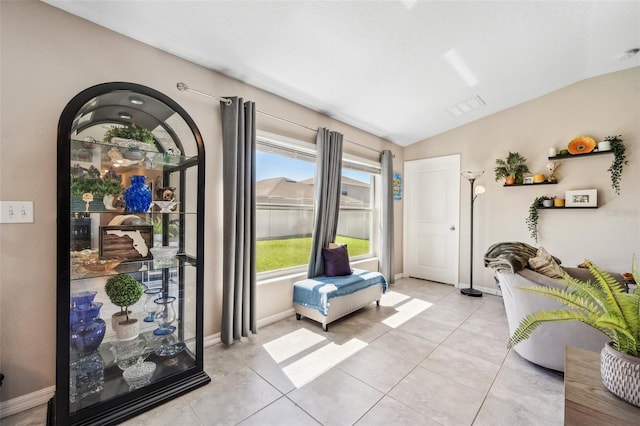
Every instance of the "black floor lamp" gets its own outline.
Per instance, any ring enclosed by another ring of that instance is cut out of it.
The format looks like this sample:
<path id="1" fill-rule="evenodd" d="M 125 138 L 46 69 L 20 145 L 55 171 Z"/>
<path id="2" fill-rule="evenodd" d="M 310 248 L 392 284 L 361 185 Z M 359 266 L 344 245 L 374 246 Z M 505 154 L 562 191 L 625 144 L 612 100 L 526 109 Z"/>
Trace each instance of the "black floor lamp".
<path id="1" fill-rule="evenodd" d="M 476 179 L 483 175 L 484 171 L 465 171 L 461 173 L 462 177 L 468 179 L 470 183 L 470 255 L 470 287 L 461 289 L 460 292 L 465 295 L 475 297 L 480 297 L 484 294 L 482 292 L 473 288 L 473 234 L 474 212 L 474 203 L 477 197 L 485 192 L 485 187 L 479 184 L 474 190 L 474 184 Z"/>

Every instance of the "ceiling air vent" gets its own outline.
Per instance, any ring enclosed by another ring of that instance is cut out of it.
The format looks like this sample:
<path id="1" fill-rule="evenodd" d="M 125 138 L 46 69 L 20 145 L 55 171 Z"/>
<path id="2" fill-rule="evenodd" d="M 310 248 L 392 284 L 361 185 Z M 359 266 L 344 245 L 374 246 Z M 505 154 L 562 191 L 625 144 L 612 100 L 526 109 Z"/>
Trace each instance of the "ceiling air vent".
<path id="1" fill-rule="evenodd" d="M 464 114 L 485 106 L 486 104 L 480 96 L 477 95 L 473 97 L 448 108 L 447 109 L 453 116 L 458 117 Z"/>

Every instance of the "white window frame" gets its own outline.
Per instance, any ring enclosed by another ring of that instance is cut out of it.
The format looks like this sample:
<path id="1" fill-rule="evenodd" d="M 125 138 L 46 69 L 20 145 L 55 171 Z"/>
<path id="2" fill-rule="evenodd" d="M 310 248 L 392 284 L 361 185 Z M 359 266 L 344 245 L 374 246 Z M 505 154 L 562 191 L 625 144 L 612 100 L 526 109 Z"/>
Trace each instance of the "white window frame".
<path id="1" fill-rule="evenodd" d="M 372 212 L 370 235 L 370 253 L 357 256 L 350 256 L 350 260 L 354 261 L 375 258 L 379 249 L 379 225 L 380 216 L 379 211 L 379 187 L 381 168 L 381 163 L 349 154 L 343 153 L 343 169 L 346 162 L 350 168 L 374 174 L 371 187 L 371 199 L 370 208 Z M 269 146 L 269 152 L 302 157 L 316 159 L 317 152 L 315 144 L 268 132 L 258 130 L 256 136 L 257 144 L 262 147 Z M 301 273 L 308 271 L 308 265 L 300 265 L 291 267 L 257 273 L 257 280 L 262 281 Z"/>

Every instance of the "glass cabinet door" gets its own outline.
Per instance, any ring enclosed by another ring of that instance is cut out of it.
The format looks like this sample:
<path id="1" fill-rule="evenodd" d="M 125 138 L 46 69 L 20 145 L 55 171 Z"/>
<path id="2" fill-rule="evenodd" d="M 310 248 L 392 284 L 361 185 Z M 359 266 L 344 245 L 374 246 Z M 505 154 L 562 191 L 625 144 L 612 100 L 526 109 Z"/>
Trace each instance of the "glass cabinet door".
<path id="1" fill-rule="evenodd" d="M 49 405 L 49 424 L 109 424 L 116 423 L 210 381 L 202 367 L 202 285 L 204 153 L 199 131 L 184 110 L 166 96 L 147 87 L 129 83 L 109 83 L 89 88 L 75 97 L 66 107 L 61 117 L 58 138 L 58 317 L 56 394 Z"/>

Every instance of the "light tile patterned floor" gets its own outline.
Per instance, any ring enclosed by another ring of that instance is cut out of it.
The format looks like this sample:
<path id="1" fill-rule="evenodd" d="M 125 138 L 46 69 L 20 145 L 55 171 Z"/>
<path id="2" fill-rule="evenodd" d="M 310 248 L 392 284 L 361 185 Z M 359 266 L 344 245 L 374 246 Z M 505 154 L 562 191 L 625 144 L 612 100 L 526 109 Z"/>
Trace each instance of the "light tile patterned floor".
<path id="1" fill-rule="evenodd" d="M 394 284 L 378 308 L 374 304 L 329 326 L 329 331 L 325 333 L 318 324 L 306 319 L 296 321 L 294 316 L 259 330 L 257 335 L 229 347 L 217 345 L 205 349 L 205 369 L 212 379 L 210 384 L 128 421 L 123 425 L 241 425 L 246 426 L 281 425 L 427 425 L 561 425 L 563 421 L 563 380 L 561 376 L 529 363 L 505 348 L 508 331 L 502 298 L 486 295 L 480 299 L 464 296 L 451 286 L 413 279 L 401 279 Z M 47 408 L 42 406 L 1 420 L 3 426 L 44 424 Z"/>

